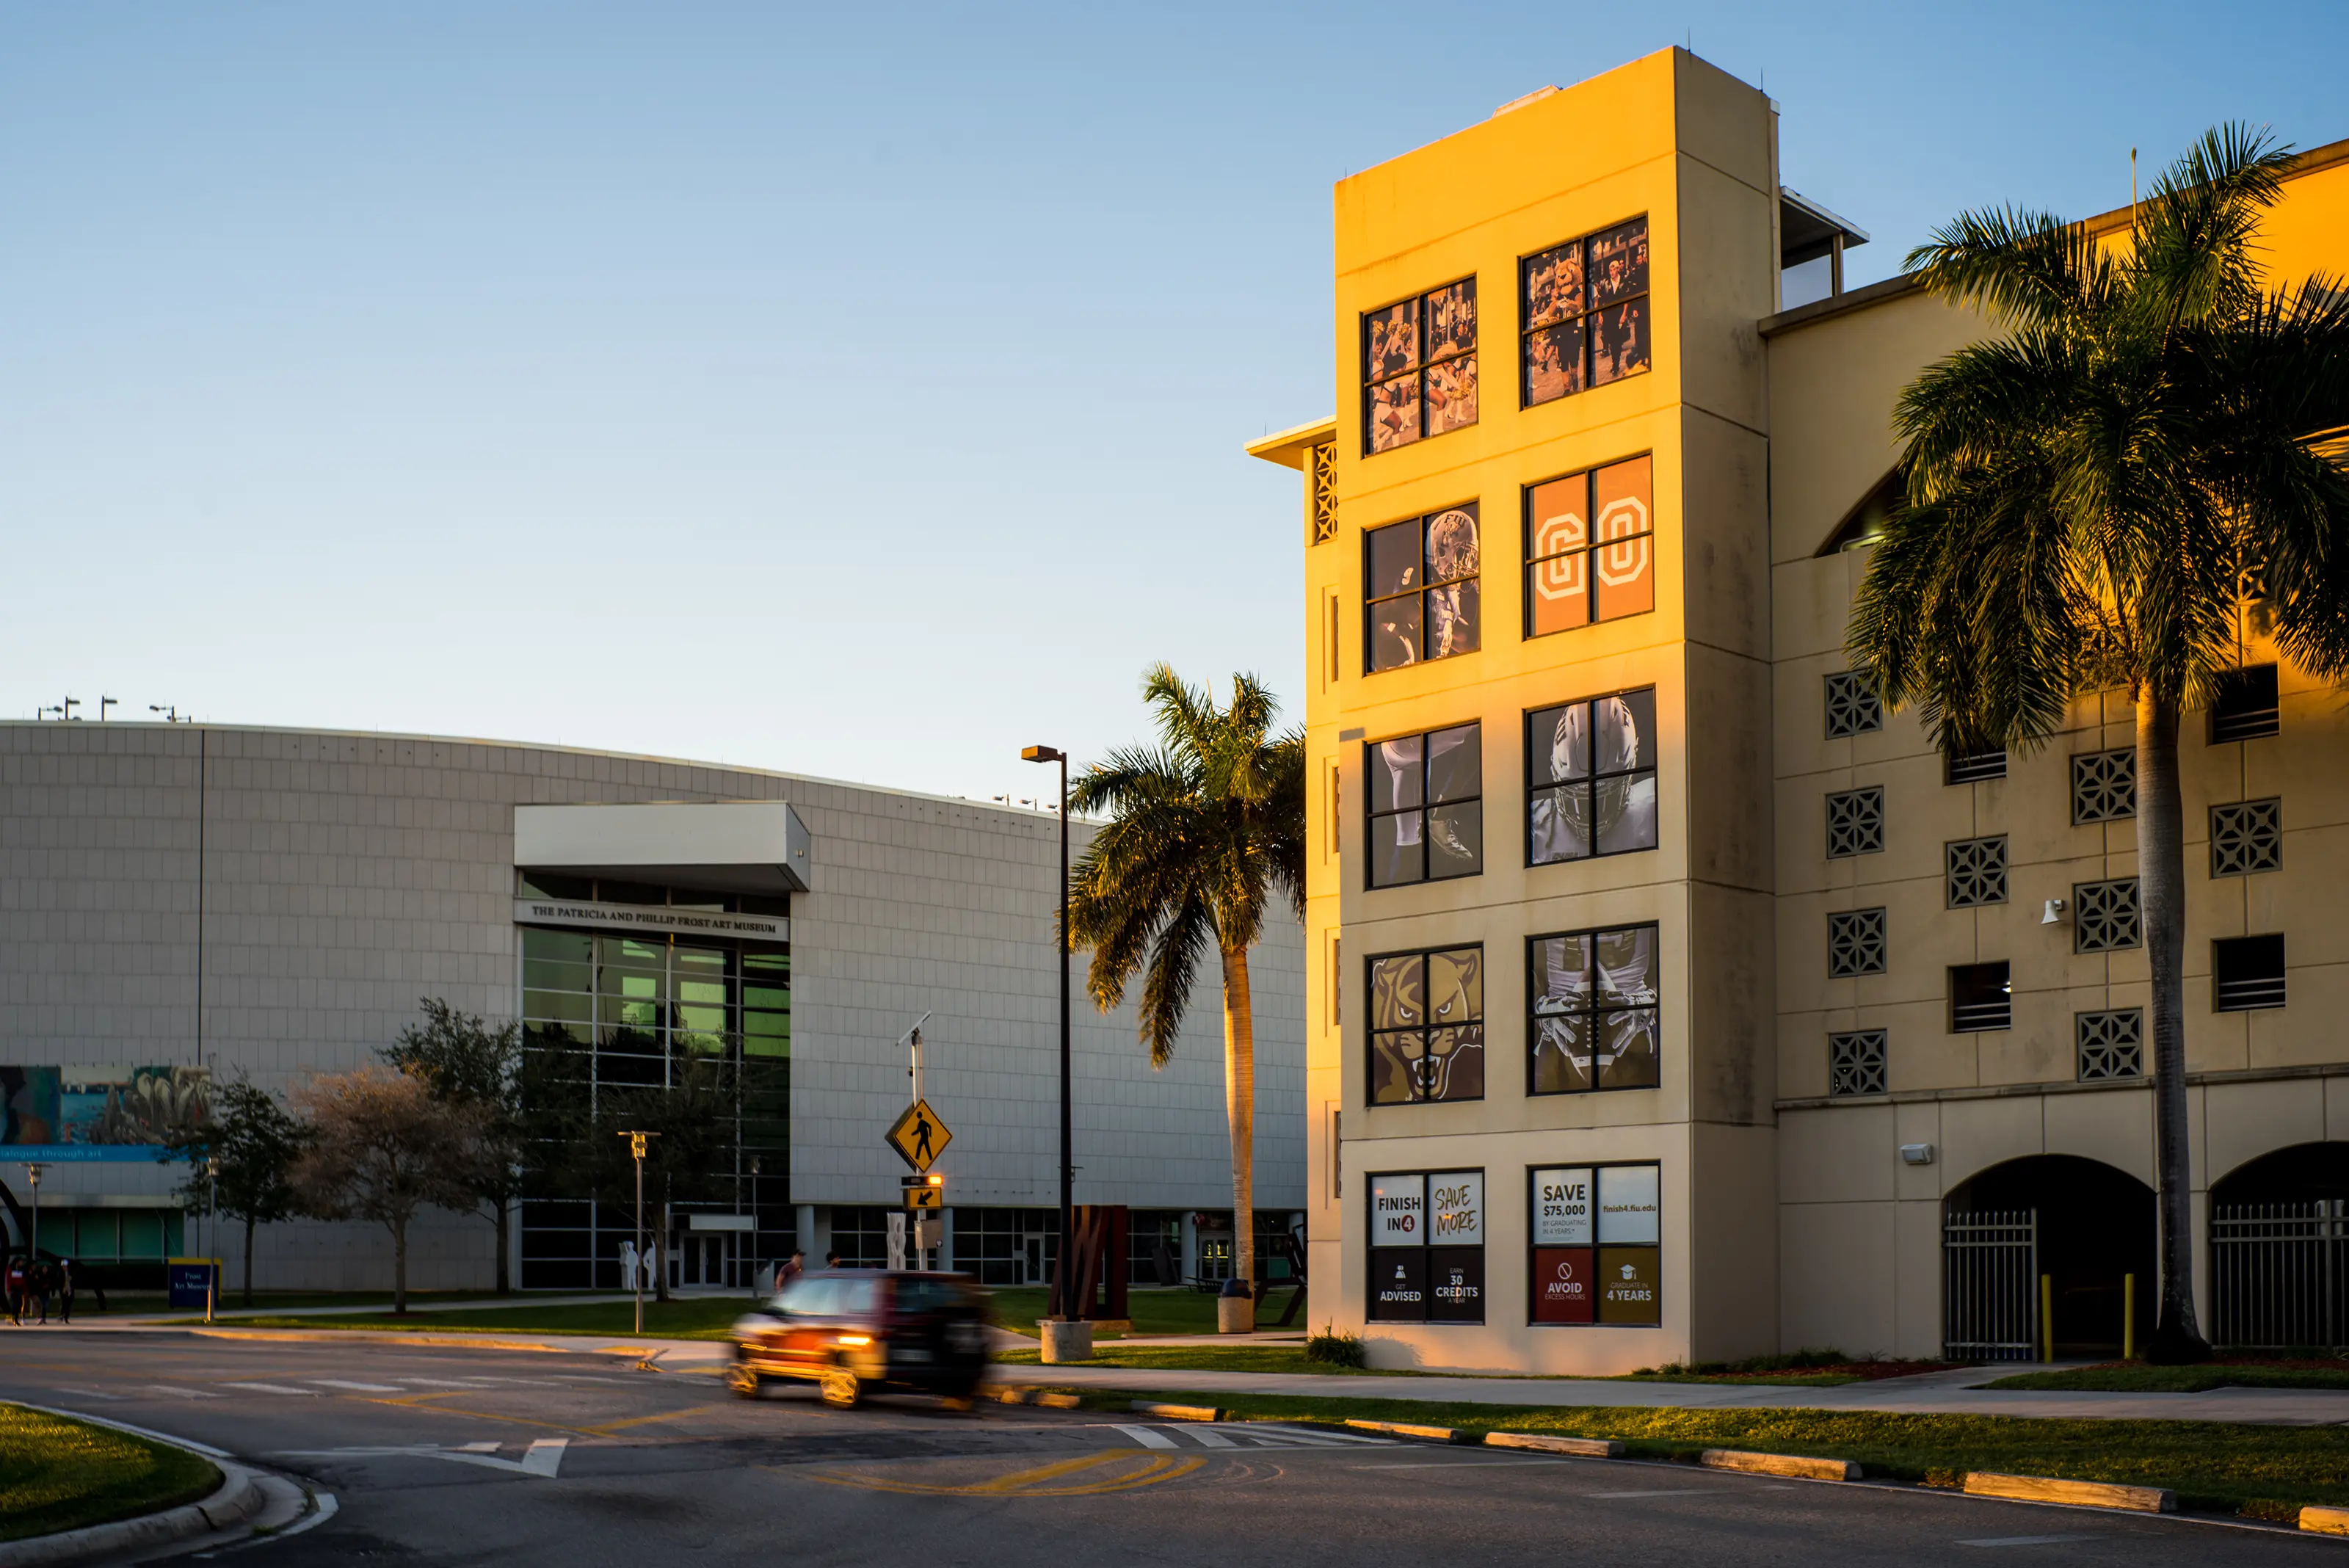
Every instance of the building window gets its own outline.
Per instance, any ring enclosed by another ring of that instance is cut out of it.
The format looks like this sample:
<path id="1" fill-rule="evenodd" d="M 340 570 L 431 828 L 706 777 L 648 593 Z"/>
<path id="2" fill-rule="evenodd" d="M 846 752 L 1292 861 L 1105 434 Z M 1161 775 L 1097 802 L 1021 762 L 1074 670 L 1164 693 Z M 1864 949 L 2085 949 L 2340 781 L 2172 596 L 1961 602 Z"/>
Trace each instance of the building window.
<path id="1" fill-rule="evenodd" d="M 1658 928 L 1653 924 L 1535 937 L 1529 940 L 1530 996 L 1528 1092 L 1540 1095 L 1657 1086 L 1660 1081 L 1660 971 Z"/>
<path id="2" fill-rule="evenodd" d="M 2278 734 L 2281 727 L 2276 665 L 2265 663 L 2223 673 L 2217 681 L 2209 714 L 2209 742 L 2213 745 Z"/>
<path id="3" fill-rule="evenodd" d="M 1365 745 L 1370 887 L 1379 888 L 1474 875 L 1481 871 L 1481 726 L 1471 724 Z"/>
<path id="4" fill-rule="evenodd" d="M 1947 907 L 1953 909 L 2004 903 L 2007 899 L 2007 839 L 2002 836 L 1950 842 L 1945 847 L 1945 888 Z"/>
<path id="5" fill-rule="evenodd" d="M 2012 1026 L 2010 965 L 2004 961 L 1951 967 L 1949 971 L 1951 1033 L 2004 1031 Z"/>
<path id="6" fill-rule="evenodd" d="M 1369 959 L 1371 1071 L 1371 1103 L 1387 1104 L 1481 1099 L 1485 1089 L 1482 948 L 1470 948 L 1393 954 Z"/>
<path id="7" fill-rule="evenodd" d="M 1371 1174 L 1367 1182 L 1370 1209 L 1369 1318 L 1374 1322 L 1481 1324 L 1485 1319 L 1484 1197 L 1482 1170 Z"/>
<path id="8" fill-rule="evenodd" d="M 2215 940 L 2213 944 L 2214 1012 L 2248 1011 L 2283 1007 L 2286 1001 L 2286 982 L 2284 937 L 2281 933 Z"/>
<path id="9" fill-rule="evenodd" d="M 1848 670 L 1827 674 L 1825 678 L 1826 703 L 1826 736 L 1830 739 L 1847 738 L 1882 730 L 1884 711 L 1877 691 L 1862 672 Z"/>
<path id="10" fill-rule="evenodd" d="M 831 1210 L 831 1250 L 839 1255 L 842 1267 L 849 1269 L 885 1269 L 888 1265 L 888 1220 L 891 1210 L 885 1208 L 837 1206 Z"/>
<path id="11" fill-rule="evenodd" d="M 1476 650 L 1480 643 L 1478 504 L 1472 503 L 1365 532 L 1364 538 L 1366 592 L 1365 669 L 1371 672 Z"/>
<path id="12" fill-rule="evenodd" d="M 1534 711 L 1526 719 L 1528 865 L 1538 866 L 1655 848 L 1658 843 L 1654 690 L 1649 688 Z"/>
<path id="13" fill-rule="evenodd" d="M 1661 1171 L 1656 1164 L 1622 1164 L 1530 1169 L 1529 1322 L 1535 1324 L 1654 1324 L 1660 1322 Z"/>
<path id="14" fill-rule="evenodd" d="M 2211 877 L 2218 877 L 2280 869 L 2282 840 L 2280 797 L 2214 806 L 2210 810 Z"/>
<path id="15" fill-rule="evenodd" d="M 2139 883 L 2135 877 L 2074 885 L 2075 953 L 2089 954 L 2137 948 L 2142 943 Z"/>
<path id="16" fill-rule="evenodd" d="M 1832 859 L 1882 852 L 1884 846 L 1884 793 L 1881 785 L 1826 794 L 1826 857 Z"/>
<path id="17" fill-rule="evenodd" d="M 1841 1096 L 1881 1094 L 1888 1091 L 1888 1030 L 1876 1029 L 1829 1033 L 1828 1038 L 1830 1063 L 1829 1096 Z"/>
<path id="18" fill-rule="evenodd" d="M 1888 966 L 1887 910 L 1879 908 L 1828 915 L 1828 971 L 1830 978 L 1849 978 L 1886 972 Z"/>
<path id="19" fill-rule="evenodd" d="M 1473 276 L 1362 316 L 1363 449 L 1366 454 L 1381 452 L 1477 422 L 1476 285 Z"/>
<path id="20" fill-rule="evenodd" d="M 1651 611 L 1654 608 L 1652 485 L 1652 459 L 1641 457 L 1526 487 L 1524 493 L 1525 635 L 1531 638 Z"/>
<path id="21" fill-rule="evenodd" d="M 2072 820 L 2076 826 L 2134 818 L 2136 808 L 2136 753 L 2132 748 L 2075 755 L 2071 759 L 2072 795 Z"/>
<path id="22" fill-rule="evenodd" d="M 2140 1009 L 2120 1010 L 2075 1013 L 2077 1078 L 2081 1081 L 2142 1078 L 2143 1015 Z"/>
<path id="23" fill-rule="evenodd" d="M 1523 402 L 1529 408 L 1651 368 L 1648 224 L 1644 217 L 1529 256 L 1521 261 Z"/>
<path id="24" fill-rule="evenodd" d="M 2002 749 L 1965 753 L 1944 753 L 1945 784 L 1952 785 L 2004 778 L 2008 771 L 2007 753 Z"/>

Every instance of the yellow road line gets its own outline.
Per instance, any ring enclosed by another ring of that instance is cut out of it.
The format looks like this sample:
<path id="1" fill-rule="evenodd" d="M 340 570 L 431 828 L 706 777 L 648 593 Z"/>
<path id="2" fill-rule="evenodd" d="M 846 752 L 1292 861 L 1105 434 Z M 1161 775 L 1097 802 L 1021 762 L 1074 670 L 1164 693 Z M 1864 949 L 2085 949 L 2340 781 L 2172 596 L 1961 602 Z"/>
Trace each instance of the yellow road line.
<path id="1" fill-rule="evenodd" d="M 809 1472 L 812 1479 L 823 1483 L 906 1495 L 1022 1497 L 1065 1497 L 1105 1494 L 1172 1481 L 1196 1470 L 1206 1461 L 1202 1458 L 1179 1459 L 1144 1454 L 1143 1449 L 1118 1449 L 1051 1464 L 985 1481 L 958 1485 L 937 1484 L 842 1473 Z M 1109 1478 L 1061 1487 L 1040 1484 L 1109 1463 L 1138 1458 L 1147 1458 L 1142 1469 Z"/>
<path id="2" fill-rule="evenodd" d="M 607 1434 L 625 1428 L 653 1423 L 671 1421 L 697 1415 L 730 1408 L 725 1404 L 705 1404 L 671 1412 L 622 1419 L 604 1424 L 590 1430 L 599 1433 Z"/>
<path id="3" fill-rule="evenodd" d="M 441 1399 L 478 1392 L 473 1389 L 434 1394 L 429 1393 L 388 1399 L 370 1399 L 364 1402 L 398 1407 L 425 1409 L 429 1413 L 450 1414 L 570 1433 L 586 1438 L 605 1435 L 598 1429 L 440 1405 L 425 1406 L 424 1401 Z"/>

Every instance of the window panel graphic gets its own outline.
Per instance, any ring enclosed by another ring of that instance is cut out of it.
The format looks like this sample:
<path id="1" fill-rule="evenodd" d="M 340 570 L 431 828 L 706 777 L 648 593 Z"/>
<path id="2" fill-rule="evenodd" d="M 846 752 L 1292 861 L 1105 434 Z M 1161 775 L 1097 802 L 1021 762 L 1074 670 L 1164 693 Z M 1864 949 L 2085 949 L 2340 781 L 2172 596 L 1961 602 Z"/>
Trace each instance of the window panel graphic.
<path id="1" fill-rule="evenodd" d="M 1525 493 L 1526 637 L 1537 637 L 1654 609 L 1652 459 L 1643 456 L 1527 487 Z"/>
<path id="2" fill-rule="evenodd" d="M 1477 286 L 1473 276 L 1362 316 L 1363 451 L 1366 455 L 1395 450 L 1422 439 L 1478 422 L 1478 378 L 1476 352 Z"/>
<path id="3" fill-rule="evenodd" d="M 1527 862 L 1537 866 L 1655 848 L 1658 838 L 1654 690 L 1649 688 L 1538 710 L 1527 715 Z"/>
<path id="4" fill-rule="evenodd" d="M 1528 255 L 1519 263 L 1521 302 L 1521 400 L 1527 409 L 1645 370 L 1651 367 L 1649 231 L 1644 217 Z"/>
<path id="5" fill-rule="evenodd" d="M 1364 532 L 1365 609 L 1365 670 L 1375 672 L 1475 650 L 1480 645 L 1480 607 L 1477 578 L 1480 566 L 1479 507 L 1474 502 Z"/>
<path id="6" fill-rule="evenodd" d="M 1371 1103 L 1392 1104 L 1483 1098 L 1485 1082 L 1483 952 L 1479 947 L 1385 955 L 1369 960 Z"/>

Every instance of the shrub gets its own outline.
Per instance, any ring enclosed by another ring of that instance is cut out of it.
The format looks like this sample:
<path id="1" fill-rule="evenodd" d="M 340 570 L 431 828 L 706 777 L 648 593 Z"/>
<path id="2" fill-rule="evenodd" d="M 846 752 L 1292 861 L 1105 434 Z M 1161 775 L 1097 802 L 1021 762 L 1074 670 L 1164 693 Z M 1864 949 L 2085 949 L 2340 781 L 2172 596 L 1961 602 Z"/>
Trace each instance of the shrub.
<path id="1" fill-rule="evenodd" d="M 1366 1366 L 1366 1349 L 1361 1337 L 1352 1334 L 1336 1333 L 1332 1323 L 1321 1333 L 1309 1335 L 1304 1344 L 1304 1355 L 1309 1361 L 1355 1368 Z"/>

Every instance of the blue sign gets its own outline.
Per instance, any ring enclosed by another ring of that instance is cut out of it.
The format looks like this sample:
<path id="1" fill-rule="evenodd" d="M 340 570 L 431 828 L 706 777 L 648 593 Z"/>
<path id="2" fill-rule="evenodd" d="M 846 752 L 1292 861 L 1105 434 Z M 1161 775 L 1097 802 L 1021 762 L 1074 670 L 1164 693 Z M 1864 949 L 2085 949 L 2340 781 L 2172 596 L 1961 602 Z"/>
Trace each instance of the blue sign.
<path id="1" fill-rule="evenodd" d="M 163 1145 L 74 1144 L 0 1144 L 0 1166 L 26 1163 L 130 1162 L 152 1163 L 162 1156 Z"/>
<path id="2" fill-rule="evenodd" d="M 202 1310 L 209 1304 L 218 1266 L 217 1261 L 174 1259 L 168 1265 L 169 1307 L 173 1310 Z"/>

